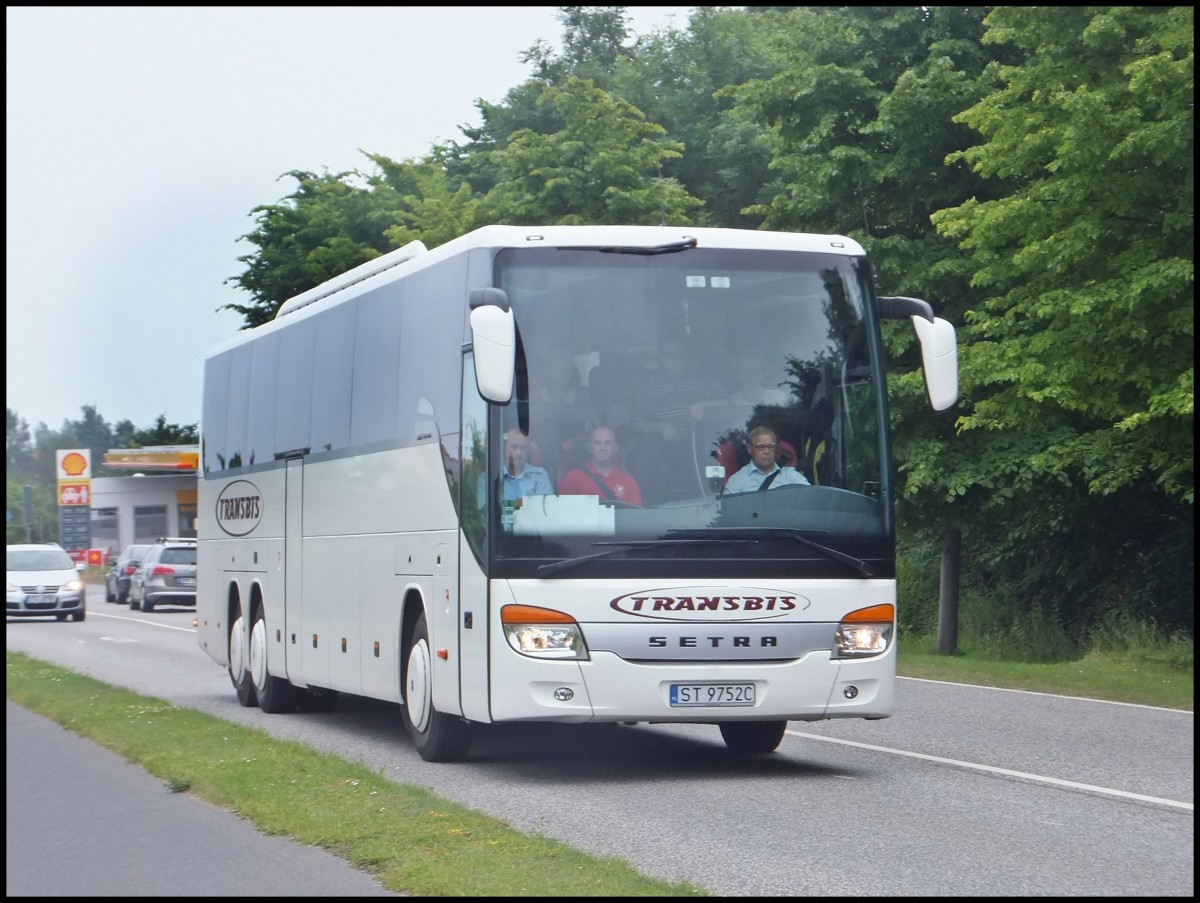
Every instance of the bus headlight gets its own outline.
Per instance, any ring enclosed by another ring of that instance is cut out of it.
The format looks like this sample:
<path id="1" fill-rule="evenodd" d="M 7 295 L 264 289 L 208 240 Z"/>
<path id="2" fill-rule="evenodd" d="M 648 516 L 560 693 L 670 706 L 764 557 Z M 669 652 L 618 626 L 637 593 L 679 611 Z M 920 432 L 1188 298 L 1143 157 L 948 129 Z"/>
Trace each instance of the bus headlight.
<path id="1" fill-rule="evenodd" d="M 839 624 L 835 635 L 834 658 L 852 658 L 879 655 L 888 649 L 894 633 L 895 612 L 892 604 L 880 604 L 851 612 L 845 616 Z"/>
<path id="2" fill-rule="evenodd" d="M 562 660 L 588 660 L 588 654 L 581 629 L 575 620 L 562 612 L 538 607 L 522 605 L 506 605 L 501 608 L 501 620 L 507 642 L 518 653 L 532 657 Z"/>

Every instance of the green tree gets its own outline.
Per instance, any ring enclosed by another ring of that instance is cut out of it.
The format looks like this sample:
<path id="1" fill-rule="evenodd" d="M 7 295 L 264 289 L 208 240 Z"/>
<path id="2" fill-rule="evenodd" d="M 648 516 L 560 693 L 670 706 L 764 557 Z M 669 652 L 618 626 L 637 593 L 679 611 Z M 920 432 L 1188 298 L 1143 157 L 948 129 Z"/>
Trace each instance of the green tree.
<path id="1" fill-rule="evenodd" d="M 16 543 L 58 541 L 57 496 L 42 484 L 14 478 L 10 475 L 6 479 L 6 509 L 12 515 L 6 526 L 6 543 Z M 27 522 L 24 516 L 24 489 L 27 485 L 31 487 L 31 505 L 33 516 L 32 522 Z"/>
<path id="2" fill-rule="evenodd" d="M 74 439 L 75 445 L 62 445 L 58 447 L 86 448 L 90 450 L 92 471 L 93 475 L 99 475 L 104 472 L 103 467 L 104 456 L 108 449 L 115 447 L 112 429 L 106 421 L 98 412 L 94 406 L 86 405 L 81 408 L 82 420 L 65 423 L 62 439 L 69 442 L 68 436 Z"/>
<path id="3" fill-rule="evenodd" d="M 428 160 L 445 169 L 452 185 L 471 184 L 482 197 L 492 190 L 500 178 L 493 152 L 506 148 L 515 132 L 528 130 L 540 134 L 551 134 L 561 131 L 566 124 L 556 105 L 541 102 L 546 86 L 563 88 L 570 77 L 589 78 L 602 87 L 607 86 L 618 61 L 627 58 L 628 18 L 625 7 L 559 7 L 556 16 L 563 28 L 563 53 L 559 55 L 548 42 L 540 39 L 520 54 L 521 61 L 530 65 L 533 71 L 532 78 L 510 89 L 501 103 L 495 104 L 477 98 L 476 105 L 482 121 L 478 126 L 462 125 L 461 130 L 468 140 L 465 145 L 450 141 L 434 149 Z"/>
<path id="4" fill-rule="evenodd" d="M 389 207 L 367 186 L 353 184 L 362 177 L 356 172 L 315 174 L 297 169 L 286 174 L 298 182 L 296 190 L 279 203 L 255 207 L 251 212 L 256 218 L 256 229 L 242 237 L 258 249 L 237 259 L 248 266 L 244 273 L 226 280 L 249 292 L 251 299 L 247 304 L 229 303 L 219 308 L 233 310 L 245 317 L 245 329 L 270 321 L 285 301 L 390 249 L 383 233 L 394 221 Z"/>
<path id="5" fill-rule="evenodd" d="M 625 46 L 629 36 L 627 7 L 577 7 L 559 7 L 558 19 L 563 26 L 563 51 L 561 61 L 564 75 L 593 80 L 602 80 L 613 72 L 619 60 L 626 56 L 628 52 Z"/>
<path id="6" fill-rule="evenodd" d="M 1001 197 L 968 199 L 933 215 L 938 231 L 970 252 L 976 299 L 963 324 L 962 387 L 973 403 L 958 425 L 989 452 L 970 463 L 960 457 L 930 481 L 954 497 L 988 486 L 978 504 L 1004 509 L 995 522 L 1015 524 L 998 547 L 1030 575 L 1077 589 L 1088 586 L 1092 609 L 1121 604 L 1162 623 L 1192 627 L 1194 459 L 1193 11 L 1189 8 L 1000 7 L 988 14 L 986 42 L 1020 48 L 1020 62 L 992 66 L 995 88 L 956 118 L 977 131 L 984 141 L 949 158 L 1010 187 Z M 1085 626 L 1096 611 L 1078 613 Z"/>
<path id="7" fill-rule="evenodd" d="M 198 424 L 183 424 L 167 423 L 165 414 L 160 414 L 156 419 L 154 425 L 146 429 L 135 431 L 131 439 L 132 444 L 123 447 L 140 448 L 153 446 L 176 445 L 194 445 L 199 443 Z"/>
<path id="8" fill-rule="evenodd" d="M 682 157 L 664 162 L 663 173 L 677 179 L 692 195 L 705 199 L 705 223 L 718 226 L 756 228 L 762 224 L 762 214 L 747 209 L 770 200 L 776 188 L 769 166 L 773 150 L 774 135 L 739 104 L 734 88 L 750 80 L 768 78 L 787 63 L 774 38 L 785 13 L 773 8 L 725 9 L 700 6 L 693 11 L 686 28 L 662 28 L 639 38 L 637 44 L 618 60 L 610 76 L 596 78 L 600 87 L 643 111 L 648 119 L 663 126 L 671 137 L 686 146 Z"/>
<path id="9" fill-rule="evenodd" d="M 390 246 L 398 248 L 418 239 L 431 248 L 468 232 L 482 223 L 479 216 L 481 199 L 466 180 L 455 184 L 446 169 L 432 162 L 394 161 L 382 155 L 368 154 L 379 171 L 368 180 L 381 206 L 388 205 L 394 224 L 384 228 L 384 236 Z"/>
<path id="10" fill-rule="evenodd" d="M 10 408 L 6 408 L 6 473 L 9 478 L 23 479 L 34 473 L 35 469 L 34 449 L 28 424 Z"/>
<path id="11" fill-rule="evenodd" d="M 86 405 L 81 408 L 82 418 L 76 421 L 65 420 L 60 430 L 52 430 L 41 422 L 31 436 L 27 423 L 11 409 L 7 410 L 8 467 L 6 477 L 6 491 L 9 511 L 14 513 L 7 532 L 9 542 L 25 542 L 27 533 L 23 513 L 23 486 L 30 485 L 34 518 L 28 534 L 37 542 L 58 540 L 57 481 L 56 465 L 58 451 L 65 449 L 90 449 L 93 476 L 106 475 L 102 464 L 105 452 L 113 446 L 111 429 L 94 406 Z"/>
<path id="12" fill-rule="evenodd" d="M 687 223 L 703 202 L 689 195 L 675 180 L 660 175 L 663 162 L 681 155 L 683 147 L 665 136 L 663 127 L 647 121 L 639 110 L 595 87 L 593 82 L 571 77 L 562 89 L 546 85 L 538 104 L 553 106 L 564 123 L 562 130 L 545 135 L 527 129 L 516 132 L 506 147 L 493 153 L 499 180 L 484 200 L 484 215 L 494 222 L 576 224 L 612 223 L 625 224 Z"/>
<path id="13" fill-rule="evenodd" d="M 56 504 L 39 472 L 37 454 L 27 422 L 10 408 L 6 408 L 6 509 L 9 515 L 6 530 L 6 543 L 19 543 L 57 538 L 56 523 Z M 32 522 L 27 523 L 24 513 L 24 488 L 27 484 L 31 489 L 31 500 L 34 517 Z"/>
<path id="14" fill-rule="evenodd" d="M 1028 464 L 1031 471 L 1084 481 L 1091 492 L 1110 493 L 1149 478 L 1171 498 L 1193 501 L 1194 322 L 1193 147 L 1193 12 L 1191 8 L 997 8 L 989 17 L 988 41 L 1010 41 L 1028 50 L 1026 62 L 997 70 L 1003 86 L 958 117 L 978 130 L 987 141 L 956 155 L 980 173 L 1018 183 L 1015 192 L 988 202 L 971 200 L 934 217 L 940 229 L 972 251 L 975 287 L 987 295 L 968 317 L 971 345 L 964 370 L 968 390 L 982 389 L 963 430 L 1007 430 L 1040 437 Z"/>

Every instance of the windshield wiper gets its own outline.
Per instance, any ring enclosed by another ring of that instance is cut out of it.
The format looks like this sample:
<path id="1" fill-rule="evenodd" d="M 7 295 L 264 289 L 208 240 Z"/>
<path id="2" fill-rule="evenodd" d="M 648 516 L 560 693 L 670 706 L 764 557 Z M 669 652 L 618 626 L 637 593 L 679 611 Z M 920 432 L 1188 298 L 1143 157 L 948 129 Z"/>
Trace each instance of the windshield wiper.
<path id="1" fill-rule="evenodd" d="M 752 541 L 768 538 L 784 538 L 793 540 L 822 553 L 859 571 L 863 576 L 870 577 L 875 575 L 875 571 L 864 561 L 848 554 L 816 542 L 797 530 L 784 528 L 741 528 L 731 527 L 711 530 L 668 530 L 672 534 L 683 534 L 687 535 L 700 534 L 710 537 L 714 535 L 724 536 L 731 534 L 734 541 Z"/>
<path id="2" fill-rule="evenodd" d="M 578 250 L 597 251 L 603 253 L 618 253 L 650 256 L 667 253 L 673 253 L 697 247 L 697 239 L 689 237 L 681 240 L 650 247 L 642 246 L 565 246 L 559 249 L 569 251 Z"/>
<path id="3" fill-rule="evenodd" d="M 721 543 L 727 541 L 708 538 L 693 538 L 689 539 L 655 540 L 620 542 L 594 542 L 592 546 L 611 546 L 600 552 L 566 559 L 539 566 L 537 570 L 541 574 L 549 574 L 610 555 L 625 549 L 651 548 L 670 545 L 674 546 L 713 543 Z M 754 541 L 752 540 L 736 540 L 740 541 Z"/>

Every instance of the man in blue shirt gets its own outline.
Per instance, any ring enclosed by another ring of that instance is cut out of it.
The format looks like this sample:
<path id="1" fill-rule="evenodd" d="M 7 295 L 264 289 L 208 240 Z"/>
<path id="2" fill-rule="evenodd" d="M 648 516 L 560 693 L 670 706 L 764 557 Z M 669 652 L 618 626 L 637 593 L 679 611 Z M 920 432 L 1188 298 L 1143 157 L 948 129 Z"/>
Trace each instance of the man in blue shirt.
<path id="1" fill-rule="evenodd" d="M 809 485 L 809 481 L 793 467 L 780 467 L 775 460 L 777 445 L 776 435 L 770 427 L 757 426 L 750 433 L 746 444 L 751 457 L 750 462 L 731 476 L 725 486 L 725 493 L 740 493 L 756 491 L 765 488 L 769 489 L 785 485 Z"/>
<path id="2" fill-rule="evenodd" d="M 548 472 L 545 468 L 528 463 L 530 438 L 515 427 L 505 433 L 505 455 L 506 465 L 503 475 L 503 500 L 508 501 L 517 501 L 525 496 L 554 494 Z"/>

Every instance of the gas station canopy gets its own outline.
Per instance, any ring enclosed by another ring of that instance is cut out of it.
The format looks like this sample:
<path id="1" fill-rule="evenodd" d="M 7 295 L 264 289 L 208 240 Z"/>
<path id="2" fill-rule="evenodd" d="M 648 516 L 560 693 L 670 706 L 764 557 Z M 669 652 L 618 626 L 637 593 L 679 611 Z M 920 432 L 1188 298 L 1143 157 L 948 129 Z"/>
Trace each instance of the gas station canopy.
<path id="1" fill-rule="evenodd" d="M 113 469 L 183 473 L 196 473 L 198 466 L 199 446 L 172 445 L 147 447 L 136 449 L 111 449 L 106 452 L 104 458 L 104 466 Z"/>

